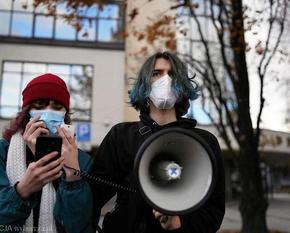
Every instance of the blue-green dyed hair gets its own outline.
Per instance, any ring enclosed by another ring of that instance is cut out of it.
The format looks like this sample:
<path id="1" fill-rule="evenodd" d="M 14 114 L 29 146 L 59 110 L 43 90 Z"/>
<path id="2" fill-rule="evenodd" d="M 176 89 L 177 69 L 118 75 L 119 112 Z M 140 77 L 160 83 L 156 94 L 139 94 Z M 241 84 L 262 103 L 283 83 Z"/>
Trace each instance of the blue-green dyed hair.
<path id="1" fill-rule="evenodd" d="M 158 52 L 147 59 L 141 68 L 137 77 L 137 79 L 133 87 L 129 92 L 130 104 L 137 110 L 148 112 L 147 106 L 147 102 L 150 94 L 151 88 L 151 84 L 150 80 L 152 76 L 154 70 L 155 64 L 157 59 L 161 58 L 165 59 L 169 61 L 171 65 L 171 70 L 170 75 L 172 79 L 172 86 L 175 93 L 178 98 L 175 107 L 177 117 L 181 117 L 183 115 L 187 113 L 189 106 L 189 100 L 195 100 L 198 96 L 199 88 L 196 82 L 194 82 L 193 77 L 189 77 L 187 65 L 183 62 L 175 55 L 169 52 Z"/>

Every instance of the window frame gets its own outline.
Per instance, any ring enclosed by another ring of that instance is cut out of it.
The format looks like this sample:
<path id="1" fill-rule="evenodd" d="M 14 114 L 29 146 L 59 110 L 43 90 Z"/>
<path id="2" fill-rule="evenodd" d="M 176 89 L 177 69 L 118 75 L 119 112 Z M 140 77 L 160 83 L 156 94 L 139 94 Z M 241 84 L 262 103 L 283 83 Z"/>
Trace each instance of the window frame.
<path id="1" fill-rule="evenodd" d="M 11 10 L 4 10 L 0 9 L 0 13 L 5 12 L 10 14 L 9 19 L 9 26 L 7 35 L 0 35 L 0 43 L 15 43 L 22 44 L 20 43 L 31 44 L 50 45 L 76 47 L 92 48 L 107 49 L 120 50 L 124 50 L 125 44 L 124 40 L 126 39 L 122 38 L 118 41 L 111 41 L 107 42 L 98 40 L 99 36 L 98 32 L 99 22 L 101 20 L 113 20 L 117 25 L 121 23 L 121 30 L 125 30 L 125 9 L 123 1 L 117 0 L 112 0 L 107 2 L 107 4 L 114 4 L 119 6 L 119 10 L 121 17 L 103 17 L 98 15 L 94 16 L 81 16 L 79 17 L 86 20 L 93 20 L 95 25 L 94 32 L 94 40 L 80 40 L 79 32 L 75 31 L 74 39 L 62 39 L 56 38 L 57 24 L 56 26 L 57 18 L 62 14 L 58 14 L 51 16 L 53 20 L 52 31 L 52 36 L 47 38 L 43 37 L 36 37 L 36 21 L 38 16 L 45 16 L 45 13 L 36 12 L 34 8 L 33 11 L 17 10 L 13 10 L 13 0 L 11 0 Z M 12 35 L 12 31 L 13 17 L 15 13 L 17 14 L 32 15 L 32 26 L 31 36 L 27 37 L 23 36 L 18 36 Z"/>
<path id="2" fill-rule="evenodd" d="M 44 62 L 36 61 L 24 60 L 26 61 L 21 60 L 17 60 L 5 59 L 7 60 L 2 60 L 1 68 L 0 85 L 0 99 L 1 101 L 2 96 L 3 76 L 5 71 L 4 70 L 4 66 L 5 62 L 17 63 L 21 63 L 21 71 L 18 73 L 19 72 L 14 72 L 21 75 L 20 79 L 21 77 L 20 83 L 23 83 L 23 78 L 24 74 L 33 74 L 28 72 L 24 72 L 23 68 L 25 63 L 27 63 L 42 64 L 46 66 L 46 72 L 49 65 L 60 65 L 69 66 L 70 72 L 67 77 L 71 78 L 73 75 L 71 71 L 73 66 L 77 66 L 86 67 L 88 66 L 92 68 L 92 75 L 91 79 L 92 83 L 91 90 L 90 107 L 84 111 L 89 111 L 88 118 L 88 119 L 75 118 L 71 118 L 72 121 L 83 122 L 89 122 L 92 120 L 92 116 L 93 110 L 92 112 L 93 100 L 93 94 L 94 72 L 94 65 L 92 64 L 79 64 L 77 63 L 71 64 L 59 62 Z M 21 111 L 21 101 L 22 93 L 23 89 L 19 88 L 18 88 L 20 100 L 20 102 L 18 102 L 18 109 L 16 113 L 20 111 Z M 0 120 L 10 120 L 12 119 L 16 116 L 14 115 L 10 117 L 3 117 L 1 113 L 0 116 Z M 75 110 L 80 110 L 76 108 L 71 108 L 71 105 L 70 108 L 70 113 L 78 112 Z M 70 92 L 69 82 L 65 84 L 67 84 L 69 92 Z M 15 106 L 4 105 L 5 108 L 6 107 L 13 107 Z M 2 103 L 0 101 L 0 109 L 3 107 Z M 14 73 L 12 72 L 14 71 L 9 71 L 7 72 Z M 54 73 L 57 75 L 62 76 L 56 73 Z M 36 73 L 36 75 L 41 75 L 37 73 Z M 74 110 L 74 112 L 71 111 Z"/>

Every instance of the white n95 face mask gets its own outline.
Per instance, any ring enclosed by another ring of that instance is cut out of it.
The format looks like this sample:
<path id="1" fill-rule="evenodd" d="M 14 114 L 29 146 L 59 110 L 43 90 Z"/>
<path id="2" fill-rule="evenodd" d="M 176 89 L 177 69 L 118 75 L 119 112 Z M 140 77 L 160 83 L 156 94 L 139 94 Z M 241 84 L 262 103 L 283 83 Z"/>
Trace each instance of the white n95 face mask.
<path id="1" fill-rule="evenodd" d="M 151 91 L 149 97 L 150 99 L 153 103 L 158 109 L 171 109 L 175 105 L 177 98 L 172 89 L 172 80 L 168 74 L 166 74 L 152 83 L 151 87 Z"/>

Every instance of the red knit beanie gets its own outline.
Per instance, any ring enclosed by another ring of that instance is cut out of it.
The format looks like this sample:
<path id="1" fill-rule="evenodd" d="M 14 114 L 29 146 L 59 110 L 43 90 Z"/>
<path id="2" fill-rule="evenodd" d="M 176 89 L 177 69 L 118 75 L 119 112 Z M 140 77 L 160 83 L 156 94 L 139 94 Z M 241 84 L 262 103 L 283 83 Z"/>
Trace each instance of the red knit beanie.
<path id="1" fill-rule="evenodd" d="M 66 109 L 67 111 L 69 110 L 70 100 L 70 95 L 68 91 L 67 87 L 64 81 L 59 77 L 55 75 L 50 73 L 47 73 L 37 77 L 30 81 L 22 92 L 23 100 L 22 108 L 36 100 L 43 99 L 48 99 L 55 100 L 62 104 Z"/>

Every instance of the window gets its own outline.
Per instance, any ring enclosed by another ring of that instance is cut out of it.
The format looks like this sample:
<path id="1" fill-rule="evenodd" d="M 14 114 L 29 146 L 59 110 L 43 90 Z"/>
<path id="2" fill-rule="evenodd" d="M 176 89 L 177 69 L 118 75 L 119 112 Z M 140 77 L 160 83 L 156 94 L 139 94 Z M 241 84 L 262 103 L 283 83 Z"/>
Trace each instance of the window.
<path id="1" fill-rule="evenodd" d="M 212 122 L 208 115 L 205 113 L 203 109 L 199 99 L 192 101 L 190 101 L 190 105 L 188 111 L 184 116 L 184 117 L 196 120 L 198 124 L 205 125 L 211 124 Z"/>
<path id="2" fill-rule="evenodd" d="M 96 4 L 89 7 L 83 7 L 77 10 L 77 16 L 82 26 L 81 30 L 77 32 L 76 28 L 69 24 L 62 16 L 66 14 L 70 13 L 70 9 L 66 6 L 66 3 L 58 4 L 57 6 L 55 15 L 49 15 L 46 8 L 42 5 L 41 5 L 34 9 L 32 5 L 31 1 L 15 0 L 7 0 L 3 1 L 0 1 L 0 37 L 26 38 L 42 40 L 69 41 L 89 42 L 108 43 L 118 43 L 123 42 L 123 38 L 121 37 L 121 33 L 123 30 L 123 15 L 122 4 L 118 1 L 111 1 L 101 8 Z"/>
<path id="3" fill-rule="evenodd" d="M 54 64 L 48 63 L 18 62 L 19 61 L 4 61 L 3 66 L 3 71 L 0 86 L 0 118 L 9 118 L 14 117 L 17 112 L 21 110 L 22 100 L 22 90 L 26 87 L 27 83 L 37 76 L 47 72 L 53 73 L 61 77 L 66 83 L 70 92 L 71 99 L 70 100 L 70 110 L 72 114 L 72 119 L 79 120 L 90 120 L 91 116 L 92 89 L 93 71 L 93 66 L 89 65 Z"/>

